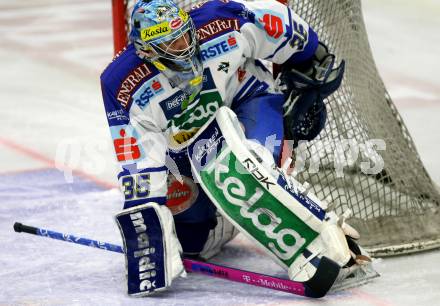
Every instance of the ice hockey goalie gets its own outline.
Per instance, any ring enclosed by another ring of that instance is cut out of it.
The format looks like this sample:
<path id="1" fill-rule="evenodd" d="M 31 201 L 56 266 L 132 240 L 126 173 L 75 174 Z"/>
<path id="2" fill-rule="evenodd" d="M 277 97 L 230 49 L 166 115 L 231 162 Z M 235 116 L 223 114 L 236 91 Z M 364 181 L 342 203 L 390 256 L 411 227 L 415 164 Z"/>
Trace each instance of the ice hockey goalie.
<path id="1" fill-rule="evenodd" d="M 240 231 L 289 272 L 290 279 L 305 281 L 313 277 L 320 266 L 326 266 L 326 281 L 333 283 L 341 268 L 354 267 L 361 263 L 360 250 L 355 241 L 359 234 L 344 222 L 344 218 L 325 210 L 325 205 L 292 177 L 288 176 L 280 165 L 282 142 L 287 139 L 294 142 L 314 139 L 323 128 L 327 117 L 324 99 L 338 89 L 344 75 L 344 61 L 337 65 L 334 56 L 308 24 L 287 7 L 273 0 L 247 2 L 239 0 L 216 0 L 202 2 L 187 13 L 170 0 L 140 0 L 134 7 L 131 17 L 130 43 L 103 72 L 101 80 L 103 98 L 120 172 L 118 177 L 124 197 L 124 208 L 116 217 L 126 252 L 127 286 L 129 295 L 144 296 L 167 288 L 176 277 L 185 274 L 180 256 L 208 258 L 218 253 L 222 246 Z M 282 73 L 277 83 L 261 60 L 281 65 Z"/>

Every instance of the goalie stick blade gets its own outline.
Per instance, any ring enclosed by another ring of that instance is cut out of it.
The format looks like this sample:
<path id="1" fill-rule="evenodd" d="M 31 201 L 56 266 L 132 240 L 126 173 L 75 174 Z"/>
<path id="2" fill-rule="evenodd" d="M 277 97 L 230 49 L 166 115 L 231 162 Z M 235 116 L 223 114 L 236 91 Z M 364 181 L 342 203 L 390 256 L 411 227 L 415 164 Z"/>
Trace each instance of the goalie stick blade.
<path id="1" fill-rule="evenodd" d="M 312 278 L 304 283 L 305 289 L 305 296 L 311 297 L 318 298 L 325 296 L 335 282 L 339 274 L 341 268 L 337 263 L 326 257 L 322 257 L 319 264 L 316 272 Z"/>

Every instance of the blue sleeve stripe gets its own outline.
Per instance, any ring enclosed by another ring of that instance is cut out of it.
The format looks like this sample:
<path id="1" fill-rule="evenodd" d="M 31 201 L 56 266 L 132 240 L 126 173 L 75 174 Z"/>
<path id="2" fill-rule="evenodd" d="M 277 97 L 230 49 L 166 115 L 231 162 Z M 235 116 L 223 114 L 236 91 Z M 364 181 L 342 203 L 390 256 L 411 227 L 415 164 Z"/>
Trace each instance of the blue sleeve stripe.
<path id="1" fill-rule="evenodd" d="M 246 92 L 246 93 L 241 96 L 240 99 L 234 100 L 234 101 L 231 107 L 233 110 L 237 108 L 240 104 L 250 98 L 257 96 L 261 93 L 266 91 L 269 87 L 269 85 L 265 82 L 256 81 L 253 84 Z"/>
<path id="2" fill-rule="evenodd" d="M 246 92 L 242 97 L 242 99 L 245 99 L 249 97 L 253 94 L 254 94 L 257 89 L 264 84 L 262 83 L 264 82 L 261 82 L 257 80 L 257 81 L 252 84 L 252 85 Z M 264 83 L 265 84 L 267 85 L 268 84 Z"/>
<path id="3" fill-rule="evenodd" d="M 240 100 L 241 96 L 243 95 L 256 79 L 253 75 L 243 86 L 240 90 L 235 96 L 234 99 L 234 101 L 236 101 Z"/>
<path id="4" fill-rule="evenodd" d="M 124 209 L 130 208 L 135 206 L 145 204 L 149 202 L 154 202 L 160 205 L 166 205 L 167 198 L 166 196 L 164 197 L 155 197 L 143 199 L 141 199 L 130 201 L 125 201 L 124 204 Z"/>
<path id="5" fill-rule="evenodd" d="M 252 87 L 252 90 L 249 90 L 245 96 L 243 96 L 243 100 L 246 100 L 259 95 L 260 94 L 266 91 L 269 86 L 267 83 L 263 82 L 257 82 L 259 83 Z"/>
<path id="6" fill-rule="evenodd" d="M 256 89 L 263 83 L 258 80 L 256 80 L 256 81 L 252 83 L 240 97 L 239 99 L 241 100 L 248 96 L 256 90 Z"/>

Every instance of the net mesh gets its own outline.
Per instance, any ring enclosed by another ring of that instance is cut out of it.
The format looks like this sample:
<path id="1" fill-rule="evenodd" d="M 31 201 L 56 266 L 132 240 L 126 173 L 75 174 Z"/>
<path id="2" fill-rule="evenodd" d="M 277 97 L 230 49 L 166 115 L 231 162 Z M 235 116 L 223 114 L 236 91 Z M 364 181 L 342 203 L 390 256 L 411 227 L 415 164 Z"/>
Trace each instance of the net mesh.
<path id="1" fill-rule="evenodd" d="M 303 165 L 304 171 L 299 171 L 296 179 L 311 183 L 314 194 L 332 204 L 335 204 L 336 213 L 341 214 L 348 209 L 352 210 L 353 216 L 347 221 L 358 229 L 361 234 L 360 244 L 377 256 L 383 256 L 414 252 L 421 250 L 440 247 L 440 215 L 438 211 L 440 196 L 438 191 L 422 164 L 414 144 L 379 75 L 371 53 L 362 13 L 361 0 L 301 0 L 289 1 L 288 5 L 300 16 L 308 22 L 318 34 L 320 38 L 337 57 L 338 62 L 343 58 L 346 62 L 346 74 L 341 88 L 326 100 L 328 119 L 325 128 L 314 141 L 300 145 L 294 154 L 297 165 Z M 383 170 L 375 174 L 365 174 L 361 169 L 380 165 L 383 160 Z M 183 0 L 177 2 L 186 10 L 199 1 Z M 384 151 L 380 146 L 372 147 L 371 139 L 382 139 L 386 147 Z M 132 1 L 127 1 L 127 21 L 131 11 Z M 376 151 L 379 155 L 371 154 Z"/>

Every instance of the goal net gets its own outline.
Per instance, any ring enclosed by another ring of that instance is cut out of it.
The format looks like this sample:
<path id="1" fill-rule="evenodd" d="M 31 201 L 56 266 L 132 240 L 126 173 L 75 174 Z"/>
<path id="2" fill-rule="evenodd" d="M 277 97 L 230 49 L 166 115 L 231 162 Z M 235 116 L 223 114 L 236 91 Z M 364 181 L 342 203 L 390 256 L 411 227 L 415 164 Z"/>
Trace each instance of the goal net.
<path id="1" fill-rule="evenodd" d="M 390 97 L 377 70 L 370 48 L 363 18 L 361 0 L 289 0 L 288 5 L 314 28 L 320 38 L 337 57 L 338 62 L 343 58 L 346 62 L 346 71 L 343 83 L 339 90 L 327 99 L 328 120 L 325 128 L 314 141 L 300 145 L 294 152 L 295 164 L 304 171 L 298 171 L 297 180 L 310 182 L 313 192 L 321 199 L 326 199 L 330 205 L 335 205 L 336 212 L 341 214 L 349 208 L 354 213 L 348 222 L 358 229 L 361 234 L 360 244 L 376 256 L 387 256 L 415 252 L 440 247 L 440 214 L 438 210 L 440 201 L 440 194 L 424 167 L 406 127 Z M 128 31 L 128 22 L 133 1 L 114 0 L 115 47 L 118 51 L 125 44 Z M 181 0 L 177 2 L 186 10 L 199 1 L 189 0 Z M 375 167 L 380 167 L 381 171 L 374 171 Z M 364 169 L 373 168 L 370 172 Z"/>

